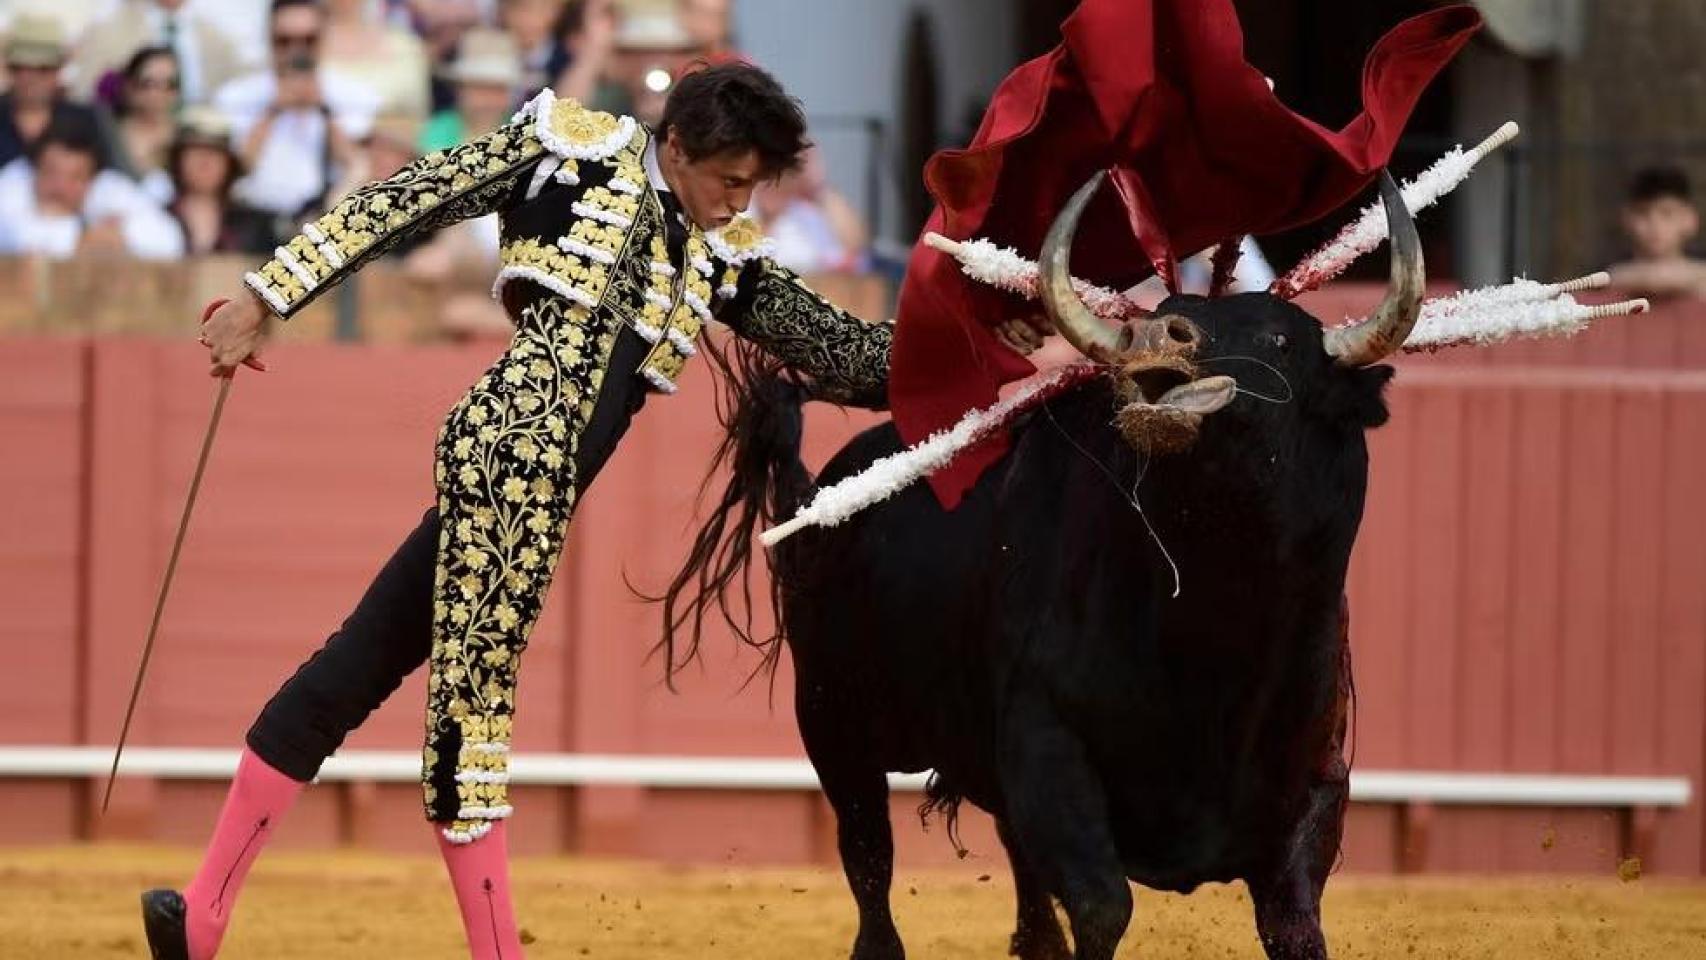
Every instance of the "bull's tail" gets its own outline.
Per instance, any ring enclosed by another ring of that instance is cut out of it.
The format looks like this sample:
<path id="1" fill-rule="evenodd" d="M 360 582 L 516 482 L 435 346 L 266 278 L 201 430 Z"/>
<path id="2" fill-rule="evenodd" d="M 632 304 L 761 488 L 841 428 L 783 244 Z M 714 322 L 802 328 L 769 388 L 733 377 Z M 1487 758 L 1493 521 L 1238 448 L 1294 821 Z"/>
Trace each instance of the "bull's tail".
<path id="1" fill-rule="evenodd" d="M 672 686 L 676 672 L 696 659 L 708 613 L 721 617 L 740 641 L 762 652 L 762 661 L 752 676 L 773 675 L 781 650 L 779 628 L 767 636 L 754 635 L 751 574 L 755 533 L 793 515 L 813 494 L 814 480 L 800 459 L 805 388 L 778 364 L 743 341 L 733 341 L 725 348 L 707 342 L 707 352 L 722 375 L 716 413 L 726 432 L 699 491 L 701 504 L 720 472 L 727 471 L 726 485 L 694 537 L 688 556 L 662 596 L 647 598 L 663 605 L 662 636 L 655 651 L 664 654 L 666 683 Z M 777 624 L 781 623 L 781 580 L 773 576 L 769 593 Z"/>
<path id="2" fill-rule="evenodd" d="M 926 779 L 925 798 L 918 808 L 918 814 L 921 826 L 927 830 L 933 816 L 940 816 L 945 824 L 948 838 L 960 859 L 965 859 L 969 852 L 962 842 L 959 833 L 959 810 L 965 799 L 964 795 L 950 779 L 943 777 L 940 771 L 935 771 Z"/>

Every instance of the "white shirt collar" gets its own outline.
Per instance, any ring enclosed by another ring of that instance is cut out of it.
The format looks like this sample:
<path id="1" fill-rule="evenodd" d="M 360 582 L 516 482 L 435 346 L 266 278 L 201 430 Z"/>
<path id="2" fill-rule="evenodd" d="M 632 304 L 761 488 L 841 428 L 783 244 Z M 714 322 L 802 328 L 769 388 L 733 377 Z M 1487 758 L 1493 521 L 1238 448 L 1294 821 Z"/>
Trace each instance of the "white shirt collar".
<path id="1" fill-rule="evenodd" d="M 665 180 L 657 157 L 658 141 L 655 135 L 648 142 L 644 153 L 643 162 L 649 183 L 657 192 L 670 192 L 670 188 Z"/>

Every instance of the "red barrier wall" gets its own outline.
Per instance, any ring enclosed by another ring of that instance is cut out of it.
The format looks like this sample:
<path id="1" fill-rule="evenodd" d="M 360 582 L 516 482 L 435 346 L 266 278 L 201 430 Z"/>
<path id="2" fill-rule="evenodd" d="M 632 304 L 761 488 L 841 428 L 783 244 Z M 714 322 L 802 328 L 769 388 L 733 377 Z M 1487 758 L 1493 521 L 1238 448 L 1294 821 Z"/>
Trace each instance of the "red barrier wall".
<path id="1" fill-rule="evenodd" d="M 1706 463 L 1706 372 L 1706 309 L 1614 322 L 1537 367 L 1520 346 L 1407 363 L 1393 394 L 1394 422 L 1373 435 L 1373 490 L 1352 575 L 1353 633 L 1358 672 L 1357 763 L 1362 768 L 1671 775 L 1706 783 L 1706 505 L 1698 497 Z M 496 348 L 291 346 L 276 349 L 267 376 L 242 375 L 232 394 L 132 739 L 136 744 L 234 747 L 264 698 L 323 640 L 430 500 L 430 449 L 439 419 Z M 193 346 L 154 341 L 0 339 L 0 608 L 12 708 L 2 744 L 112 743 L 214 389 Z M 741 690 L 755 658 L 719 632 L 673 696 L 647 655 L 657 618 L 622 582 L 658 588 L 684 551 L 697 484 L 716 437 L 703 365 L 676 398 L 654 398 L 585 503 L 524 674 L 518 749 L 536 751 L 798 756 L 788 678 Z M 518 846 L 680 859 L 824 860 L 833 857 L 831 822 L 821 800 L 804 794 L 716 794 L 602 787 L 519 791 Z M 1605 870 L 1615 863 L 1623 827 L 1610 811 L 1411 810 L 1361 805 L 1352 811 L 1346 859 L 1353 870 L 1400 867 L 1418 815 L 1428 817 L 1429 868 L 1456 870 Z M 216 784 L 122 781 L 109 818 L 93 822 L 85 783 L 0 781 L 0 842 L 114 835 L 199 843 L 221 794 Z M 317 788 L 287 825 L 287 842 L 426 846 L 414 788 L 355 786 Z M 1699 803 L 1656 820 L 1651 870 L 1698 875 L 1706 849 Z M 349 743 L 354 748 L 416 749 L 423 700 L 417 676 Z M 895 799 L 901 856 L 913 862 L 953 860 L 944 838 L 906 826 L 915 797 Z M 808 432 L 814 465 L 872 417 L 816 409 Z M 990 829 L 974 816 L 965 835 L 979 864 L 1001 859 Z M 1592 338 L 1612 338 L 1645 372 L 1605 369 Z M 1354 290 L 1316 303 L 1324 316 L 1371 294 Z"/>

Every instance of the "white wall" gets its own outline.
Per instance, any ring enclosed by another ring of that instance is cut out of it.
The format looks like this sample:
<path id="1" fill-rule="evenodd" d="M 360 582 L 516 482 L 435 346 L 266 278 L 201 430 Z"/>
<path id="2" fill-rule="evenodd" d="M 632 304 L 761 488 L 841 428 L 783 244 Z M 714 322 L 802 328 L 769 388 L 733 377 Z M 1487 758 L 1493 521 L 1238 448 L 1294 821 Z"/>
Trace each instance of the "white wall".
<path id="1" fill-rule="evenodd" d="M 981 103 L 1016 63 L 1017 10 L 1012 0 L 735 0 L 736 39 L 745 53 L 770 70 L 804 103 L 809 116 L 877 115 L 888 125 L 890 154 L 883 159 L 882 222 L 884 237 L 909 243 L 914 238 L 898 236 L 896 169 L 902 99 L 904 44 L 911 10 L 922 7 L 934 18 L 934 38 L 939 57 L 937 115 L 947 134 L 958 133 L 968 103 Z M 866 202 L 864 138 L 856 133 L 819 128 L 813 136 L 824 147 L 832 181 L 862 211 Z"/>

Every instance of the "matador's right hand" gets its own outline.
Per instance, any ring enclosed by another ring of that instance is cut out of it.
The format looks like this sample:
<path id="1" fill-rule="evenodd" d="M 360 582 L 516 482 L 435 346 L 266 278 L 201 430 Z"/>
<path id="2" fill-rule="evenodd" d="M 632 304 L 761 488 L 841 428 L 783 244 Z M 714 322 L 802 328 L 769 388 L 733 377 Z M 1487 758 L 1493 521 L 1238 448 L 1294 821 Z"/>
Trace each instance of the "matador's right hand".
<path id="1" fill-rule="evenodd" d="M 210 303 L 202 318 L 202 330 L 199 341 L 209 349 L 211 364 L 210 375 L 216 377 L 231 377 L 239 364 L 264 372 L 266 368 L 259 355 L 261 347 L 271 332 L 272 314 L 263 302 L 246 288 L 236 299 L 221 299 Z"/>

